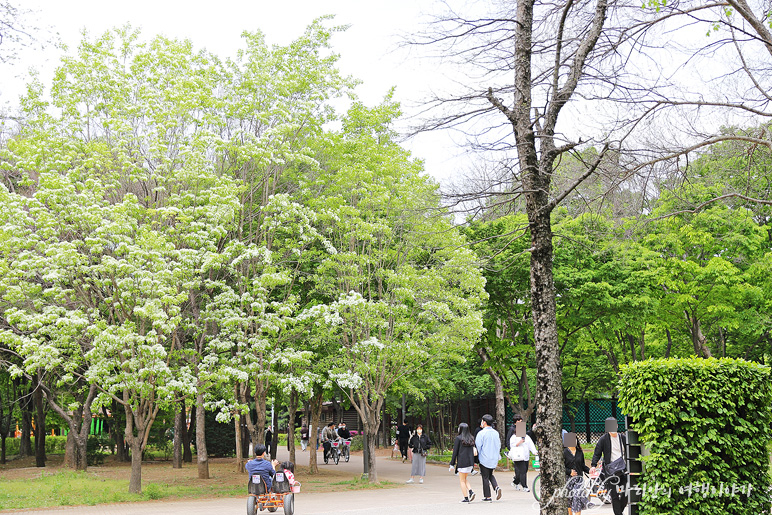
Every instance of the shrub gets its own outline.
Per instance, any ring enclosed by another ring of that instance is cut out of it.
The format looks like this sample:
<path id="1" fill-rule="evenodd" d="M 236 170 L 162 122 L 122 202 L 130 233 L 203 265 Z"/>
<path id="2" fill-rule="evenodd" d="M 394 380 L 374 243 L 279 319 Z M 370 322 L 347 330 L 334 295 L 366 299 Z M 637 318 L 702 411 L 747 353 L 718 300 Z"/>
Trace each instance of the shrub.
<path id="1" fill-rule="evenodd" d="M 767 492 L 770 480 L 767 447 L 770 437 L 772 390 L 769 367 L 736 359 L 688 359 L 652 360 L 633 363 L 622 368 L 619 389 L 621 410 L 631 418 L 640 440 L 649 449 L 649 455 L 642 458 L 645 466 L 640 486 L 643 496 L 640 505 L 640 514 L 704 514 L 755 515 L 771 511 Z"/>
<path id="2" fill-rule="evenodd" d="M 93 435 L 88 437 L 86 445 L 86 450 L 87 466 L 93 466 L 100 465 L 104 463 L 105 454 L 102 450 L 102 443 L 100 437 Z"/>
<path id="3" fill-rule="evenodd" d="M 357 435 L 353 435 L 353 430 L 352 432 L 352 436 L 350 450 L 353 451 L 359 451 L 363 450 L 363 436 L 359 434 Z"/>

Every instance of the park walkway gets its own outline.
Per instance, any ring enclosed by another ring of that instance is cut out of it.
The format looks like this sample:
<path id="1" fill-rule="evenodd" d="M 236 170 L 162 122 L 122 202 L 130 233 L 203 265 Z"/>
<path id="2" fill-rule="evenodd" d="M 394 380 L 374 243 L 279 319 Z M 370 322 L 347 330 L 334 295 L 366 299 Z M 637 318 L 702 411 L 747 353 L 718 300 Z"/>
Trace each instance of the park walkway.
<path id="1" fill-rule="evenodd" d="M 299 515 L 373 515 L 407 513 L 419 513 L 423 515 L 467 515 L 483 513 L 487 515 L 535 514 L 539 512 L 531 493 L 517 492 L 509 485 L 513 474 L 508 471 L 498 473 L 497 477 L 502 487 L 503 495 L 501 500 L 488 503 L 481 502 L 482 494 L 480 475 L 472 476 L 471 481 L 478 498 L 471 504 L 460 504 L 461 495 L 457 476 L 449 472 L 447 466 L 429 464 L 424 484 L 405 485 L 395 488 L 326 493 L 301 493 L 296 496 L 295 513 Z M 246 510 L 246 495 L 237 498 L 206 499 L 166 502 L 130 503 L 88 507 L 82 506 L 40 510 L 25 510 L 20 513 L 44 515 L 227 515 L 244 515 Z M 410 472 L 410 464 L 380 456 L 377 461 L 379 479 L 405 484 Z M 324 465 L 321 451 L 318 456 L 320 467 L 336 467 L 342 472 L 350 472 L 352 477 L 360 475 L 363 469 L 362 455 L 352 455 L 350 463 Z M 612 513 L 610 506 L 602 506 L 582 513 L 605 515 Z M 298 452 L 298 462 L 307 463 L 307 453 Z M 287 450 L 280 450 L 278 459 L 287 459 Z"/>

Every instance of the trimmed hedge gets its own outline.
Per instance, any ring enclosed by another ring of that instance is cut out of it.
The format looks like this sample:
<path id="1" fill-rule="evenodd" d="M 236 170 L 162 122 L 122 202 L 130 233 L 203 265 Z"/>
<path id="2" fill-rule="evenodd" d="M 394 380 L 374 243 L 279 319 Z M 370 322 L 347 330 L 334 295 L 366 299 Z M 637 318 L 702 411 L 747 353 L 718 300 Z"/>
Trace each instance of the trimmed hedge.
<path id="1" fill-rule="evenodd" d="M 47 435 L 45 440 L 46 444 L 46 454 L 63 454 L 65 451 L 67 436 L 57 436 Z M 6 439 L 6 450 L 7 458 L 18 454 L 20 443 L 20 439 L 16 438 L 9 438 Z M 34 446 L 35 436 L 30 436 L 33 454 L 34 457 Z"/>
<path id="2" fill-rule="evenodd" d="M 768 445 L 772 420 L 772 390 L 769 367 L 737 359 L 716 359 L 686 358 L 637 362 L 622 367 L 619 391 L 620 409 L 632 419 L 634 429 L 650 454 L 644 457 L 644 474 L 640 485 L 643 496 L 640 505 L 640 514 L 696 515 L 703 514 L 755 515 L 771 512 L 768 491 L 770 485 Z"/>

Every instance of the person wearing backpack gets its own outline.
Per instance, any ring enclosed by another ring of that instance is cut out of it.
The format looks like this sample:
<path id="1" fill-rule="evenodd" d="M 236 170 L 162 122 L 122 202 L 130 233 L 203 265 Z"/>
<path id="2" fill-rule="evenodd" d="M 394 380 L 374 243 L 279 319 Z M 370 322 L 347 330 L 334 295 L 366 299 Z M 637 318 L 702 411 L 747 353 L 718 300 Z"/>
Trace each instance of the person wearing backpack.
<path id="1" fill-rule="evenodd" d="M 626 475 L 627 471 L 625 457 L 626 440 L 624 435 L 618 433 L 618 422 L 614 417 L 608 417 L 605 422 L 606 433 L 601 437 L 596 446 L 591 463 L 590 473 L 593 474 L 599 461 L 603 458 L 603 467 L 602 474 L 606 485 L 611 495 L 613 511 L 615 515 L 622 515 L 627 504 L 627 497 L 624 489 L 627 480 Z"/>

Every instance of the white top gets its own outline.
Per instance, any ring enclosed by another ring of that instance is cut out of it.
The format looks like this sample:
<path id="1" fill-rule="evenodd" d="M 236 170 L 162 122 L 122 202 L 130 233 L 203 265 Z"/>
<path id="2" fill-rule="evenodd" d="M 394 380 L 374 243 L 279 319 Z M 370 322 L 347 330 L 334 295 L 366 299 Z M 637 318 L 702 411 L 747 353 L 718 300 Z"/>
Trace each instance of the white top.
<path id="1" fill-rule="evenodd" d="M 618 433 L 616 438 L 610 436 L 611 442 L 611 454 L 610 463 L 622 457 L 621 439 Z"/>
<path id="2" fill-rule="evenodd" d="M 507 456 L 513 461 L 528 461 L 530 454 L 539 455 L 530 437 L 520 438 L 515 435 L 513 435 L 510 440 L 510 450 Z"/>

